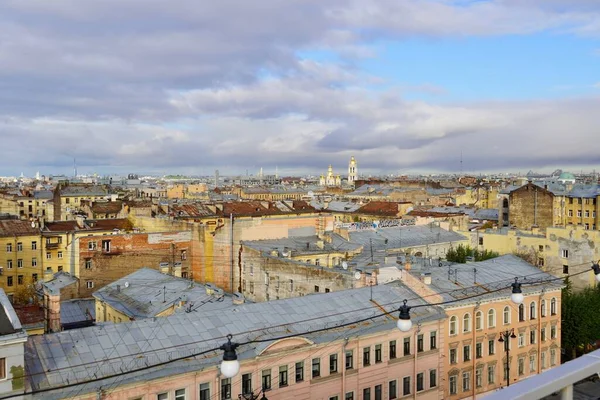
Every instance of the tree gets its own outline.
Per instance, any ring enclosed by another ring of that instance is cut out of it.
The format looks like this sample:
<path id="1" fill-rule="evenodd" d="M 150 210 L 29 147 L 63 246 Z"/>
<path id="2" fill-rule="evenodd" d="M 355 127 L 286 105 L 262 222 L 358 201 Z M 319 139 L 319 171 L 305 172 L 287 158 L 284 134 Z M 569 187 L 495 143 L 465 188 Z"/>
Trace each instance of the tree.
<path id="1" fill-rule="evenodd" d="M 18 285 L 15 290 L 13 296 L 13 303 L 17 305 L 22 305 L 33 304 L 37 303 L 37 295 L 35 285 L 32 280 L 28 280 L 21 285 Z"/>
<path id="2" fill-rule="evenodd" d="M 570 359 L 576 358 L 577 356 L 585 353 L 591 349 L 596 341 L 600 339 L 600 319 L 596 317 L 596 312 L 600 307 L 600 290 L 598 287 L 592 288 L 587 288 L 579 292 L 573 292 L 570 280 L 567 278 L 565 281 L 565 287 L 562 291 L 562 307 L 561 305 L 562 316 L 561 333 L 562 345 Z"/>

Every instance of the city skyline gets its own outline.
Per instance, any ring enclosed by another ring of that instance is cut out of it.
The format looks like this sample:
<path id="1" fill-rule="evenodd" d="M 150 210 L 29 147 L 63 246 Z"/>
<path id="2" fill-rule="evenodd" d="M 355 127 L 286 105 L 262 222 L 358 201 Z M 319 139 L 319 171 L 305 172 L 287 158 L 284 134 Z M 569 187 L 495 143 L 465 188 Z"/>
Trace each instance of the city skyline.
<path id="1" fill-rule="evenodd" d="M 600 163 L 593 143 L 600 120 L 600 75 L 599 4 L 587 0 L 571 1 L 408 1 L 359 2 L 338 0 L 251 4 L 224 3 L 202 5 L 187 1 L 168 6 L 159 1 L 91 3 L 83 8 L 69 0 L 46 4 L 31 0 L 0 5 L 0 32 L 9 39 L 1 44 L 0 85 L 4 88 L 0 111 L 3 145 L 0 154 L 0 175 L 32 174 L 41 169 L 68 174 L 75 156 L 82 172 L 123 173 L 142 171 L 150 173 L 212 174 L 216 168 L 227 174 L 260 168 L 320 174 L 331 163 L 341 173 L 351 155 L 357 156 L 362 173 L 423 173 L 461 172 L 460 153 L 463 172 L 598 169 Z"/>

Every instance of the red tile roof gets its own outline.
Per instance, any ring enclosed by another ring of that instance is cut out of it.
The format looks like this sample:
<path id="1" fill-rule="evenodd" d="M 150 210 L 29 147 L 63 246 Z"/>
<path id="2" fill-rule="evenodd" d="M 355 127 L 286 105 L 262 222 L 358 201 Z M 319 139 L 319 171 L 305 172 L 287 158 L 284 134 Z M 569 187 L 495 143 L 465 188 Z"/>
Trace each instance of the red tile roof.
<path id="1" fill-rule="evenodd" d="M 397 216 L 399 212 L 398 202 L 371 201 L 358 209 L 356 212 L 361 213 L 374 215 L 391 216 Z"/>
<path id="2" fill-rule="evenodd" d="M 28 221 L 16 220 L 0 220 L 0 237 L 17 236 L 26 236 L 39 234 L 40 232 L 39 228 L 32 227 L 32 223 Z"/>
<path id="3" fill-rule="evenodd" d="M 77 222 L 73 220 L 74 221 L 61 221 L 49 222 L 45 224 L 45 231 L 56 232 L 68 232 L 83 229 L 78 226 Z"/>

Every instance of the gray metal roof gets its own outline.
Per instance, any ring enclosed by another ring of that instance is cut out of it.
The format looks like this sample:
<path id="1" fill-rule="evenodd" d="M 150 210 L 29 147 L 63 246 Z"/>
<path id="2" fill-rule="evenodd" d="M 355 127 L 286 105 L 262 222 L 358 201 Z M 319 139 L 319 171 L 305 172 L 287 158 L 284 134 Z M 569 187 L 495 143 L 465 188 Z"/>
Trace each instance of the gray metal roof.
<path id="1" fill-rule="evenodd" d="M 77 278 L 73 277 L 69 273 L 62 271 L 55 273 L 53 279 L 47 282 L 42 283 L 43 288 L 52 294 L 60 294 L 60 290 L 68 286 L 77 282 Z"/>
<path id="2" fill-rule="evenodd" d="M 93 293 L 94 298 L 105 302 L 118 311 L 134 319 L 150 318 L 155 316 L 182 301 L 194 308 L 201 307 L 205 309 L 221 309 L 233 306 L 232 298 L 223 294 L 216 296 L 207 293 L 207 287 L 187 279 L 171 276 L 149 268 L 142 268 L 112 283 Z M 176 313 L 185 309 L 176 306 Z"/>
<path id="3" fill-rule="evenodd" d="M 245 241 L 242 243 L 246 246 L 255 249 L 259 251 L 268 253 L 276 249 L 280 253 L 287 249 L 292 251 L 292 256 L 329 253 L 330 252 L 336 252 L 355 251 L 360 249 L 362 245 L 346 241 L 346 240 L 337 234 L 331 232 L 331 243 L 324 241 L 322 249 L 316 245 L 320 240 L 317 235 L 293 237 L 278 239 L 267 240 Z"/>
<path id="4" fill-rule="evenodd" d="M 395 329 L 396 317 L 381 318 L 361 324 L 308 335 L 307 331 L 334 326 L 377 315 L 384 309 L 389 312 L 396 311 L 402 299 L 410 299 L 411 305 L 426 304 L 422 299 L 404 285 L 396 282 L 391 284 L 254 304 L 244 304 L 221 310 L 198 310 L 166 317 L 115 324 L 108 324 L 52 334 L 29 337 L 26 346 L 26 369 L 31 378 L 31 387 L 35 390 L 114 375 L 119 377 L 87 384 L 84 389 L 77 387 L 39 394 L 33 398 L 54 399 L 63 398 L 81 390 L 81 394 L 94 392 L 102 386 L 142 382 L 187 372 L 217 367 L 222 355 L 221 351 L 211 352 L 202 357 L 189 358 L 159 367 L 124 375 L 122 371 L 137 369 L 178 357 L 184 357 L 205 350 L 210 350 L 224 343 L 226 334 L 232 334 L 236 342 L 273 338 L 284 335 L 299 334 L 318 344 L 372 332 Z M 430 306 L 424 306 L 413 310 L 411 314 L 414 323 L 437 320 L 446 317 L 442 309 Z M 237 353 L 241 360 L 256 357 L 266 344 L 250 344 L 241 347 Z M 369 301 L 371 288 L 374 302 Z"/>
<path id="5" fill-rule="evenodd" d="M 60 320 L 61 324 L 69 324 L 87 321 L 95 320 L 95 299 L 76 299 L 74 300 L 64 301 L 60 303 Z"/>
<path id="6" fill-rule="evenodd" d="M 519 281 L 524 283 L 522 289 L 524 294 L 538 292 L 543 288 L 548 289 L 558 289 L 563 286 L 561 282 L 556 280 L 542 285 L 534 284 L 540 280 L 556 279 L 556 277 L 545 272 L 514 255 L 505 255 L 489 260 L 463 264 L 454 264 L 438 267 L 436 263 L 431 268 L 427 265 L 423 267 L 417 264 L 412 267 L 410 273 L 419 278 L 422 272 L 431 272 L 432 283 L 428 287 L 442 295 L 444 301 L 455 300 L 504 288 L 507 289 L 500 292 L 495 292 L 487 296 L 481 296 L 469 301 L 480 301 L 492 297 L 504 296 L 510 297 L 511 291 L 510 286 L 515 277 L 519 277 Z M 451 303 L 455 305 L 461 303 Z"/>

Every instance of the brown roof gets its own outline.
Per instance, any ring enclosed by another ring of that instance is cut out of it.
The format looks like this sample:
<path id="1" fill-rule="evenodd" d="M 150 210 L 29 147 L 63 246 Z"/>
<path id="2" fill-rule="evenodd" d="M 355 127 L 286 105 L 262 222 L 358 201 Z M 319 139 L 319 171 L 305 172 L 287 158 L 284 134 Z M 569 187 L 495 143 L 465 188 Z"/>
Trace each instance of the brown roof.
<path id="1" fill-rule="evenodd" d="M 464 213 L 450 213 L 436 212 L 430 211 L 414 210 L 410 212 L 406 215 L 418 217 L 432 217 L 441 218 L 446 217 L 461 216 L 466 214 Z"/>
<path id="2" fill-rule="evenodd" d="M 23 236 L 36 235 L 40 233 L 40 228 L 32 227 L 32 223 L 28 221 L 16 220 L 0 220 L 0 237 L 17 236 Z"/>
<path id="3" fill-rule="evenodd" d="M 371 201 L 358 209 L 356 212 L 361 213 L 374 215 L 391 216 L 397 216 L 399 212 L 398 202 Z"/>
<path id="4" fill-rule="evenodd" d="M 21 306 L 15 305 L 14 308 L 19 320 L 24 327 L 26 327 L 44 322 L 44 311 L 42 307 L 35 305 L 29 305 Z"/>
<path id="5" fill-rule="evenodd" d="M 74 221 L 61 221 L 49 222 L 45 224 L 45 230 L 52 232 L 66 232 L 78 230 L 83 229 L 78 226 L 77 222 L 73 220 Z"/>
<path id="6" fill-rule="evenodd" d="M 293 209 L 297 211 L 311 211 L 313 212 L 317 210 L 308 203 L 309 202 L 298 200 L 294 200 L 293 203 Z"/>
<path id="7" fill-rule="evenodd" d="M 234 202 L 222 203 L 223 209 L 219 213 L 226 216 L 232 214 L 235 216 L 256 216 L 278 214 L 282 213 L 280 210 L 269 204 L 269 208 L 265 207 L 261 202 L 257 201 L 251 201 L 249 202 Z M 265 202 L 266 205 L 269 202 Z"/>
<path id="8" fill-rule="evenodd" d="M 122 209 L 123 204 L 122 201 L 106 201 L 102 202 L 93 202 L 90 208 L 93 213 L 106 214 L 115 214 L 119 213 Z"/>
<path id="9" fill-rule="evenodd" d="M 131 230 L 133 227 L 132 222 L 125 218 L 126 219 L 111 219 L 89 220 L 85 221 L 86 225 L 91 229 L 98 230 L 112 230 L 116 229 L 121 230 Z"/>

